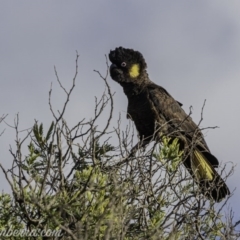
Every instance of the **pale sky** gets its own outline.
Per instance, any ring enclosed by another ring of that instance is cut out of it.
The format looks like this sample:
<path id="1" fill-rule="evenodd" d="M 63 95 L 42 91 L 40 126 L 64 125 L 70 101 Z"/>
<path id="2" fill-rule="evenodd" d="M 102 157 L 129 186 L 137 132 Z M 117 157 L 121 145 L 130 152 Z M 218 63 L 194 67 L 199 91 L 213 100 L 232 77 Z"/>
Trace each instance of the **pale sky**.
<path id="1" fill-rule="evenodd" d="M 61 80 L 66 87 L 70 87 L 75 68 L 75 51 L 79 51 L 79 72 L 76 88 L 71 99 L 67 115 L 68 121 L 73 124 L 84 117 L 89 118 L 93 115 L 94 96 L 101 96 L 104 89 L 104 83 L 93 70 L 95 69 L 105 74 L 106 70 L 105 56 L 110 50 L 120 46 L 137 50 L 141 52 L 145 58 L 148 65 L 148 72 L 151 80 L 167 89 L 172 96 L 183 104 L 183 108 L 188 112 L 190 106 L 193 106 L 193 119 L 198 123 L 204 99 L 207 99 L 201 127 L 219 126 L 219 128 L 204 132 L 209 147 L 214 155 L 223 163 L 233 162 L 236 166 L 234 175 L 229 178 L 227 183 L 231 191 L 236 188 L 235 194 L 229 202 L 235 213 L 235 217 L 238 218 L 240 194 L 239 138 L 240 108 L 240 4 L 239 0 L 225 1 L 218 0 L 148 1 L 135 0 L 123 1 L 112 1 L 108 0 L 94 1 L 64 1 L 60 0 L 46 1 L 1 1 L 0 16 L 0 77 L 1 85 L 0 92 L 1 114 L 8 114 L 7 122 L 12 123 L 16 113 L 20 113 L 20 128 L 24 129 L 32 126 L 35 119 L 44 123 L 47 129 L 52 119 L 48 104 L 48 92 L 52 81 L 54 105 L 57 109 L 62 105 L 64 96 L 58 87 L 54 73 L 54 65 L 56 66 Z M 12 159 L 9 153 L 9 144 L 14 144 L 14 131 L 1 123 L 0 130 L 6 128 L 4 135 L 0 138 L 1 144 L 1 161 L 4 166 L 10 166 Z M 110 87 L 116 94 L 114 100 L 114 122 L 121 112 L 124 119 L 128 101 L 120 86 L 109 78 Z M 9 189 L 2 173 L 0 177 L 1 182 L 0 189 Z M 127 124 L 128 120 L 124 120 L 122 124 Z"/>

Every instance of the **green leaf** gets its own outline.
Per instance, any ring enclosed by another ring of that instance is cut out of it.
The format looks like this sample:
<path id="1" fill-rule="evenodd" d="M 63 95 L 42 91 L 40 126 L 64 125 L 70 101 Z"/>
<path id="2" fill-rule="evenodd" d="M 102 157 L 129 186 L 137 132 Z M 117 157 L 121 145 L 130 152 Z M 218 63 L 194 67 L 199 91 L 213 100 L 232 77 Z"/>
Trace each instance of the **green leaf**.
<path id="1" fill-rule="evenodd" d="M 35 149 L 33 144 L 31 141 L 29 145 L 28 146 L 28 148 L 31 156 L 33 154 Z"/>
<path id="2" fill-rule="evenodd" d="M 51 124 L 51 125 L 47 133 L 46 138 L 46 140 L 47 142 L 50 138 L 53 130 L 54 124 L 53 120 Z"/>
<path id="3" fill-rule="evenodd" d="M 41 124 L 39 128 L 38 127 L 37 123 L 35 123 L 33 127 L 33 132 L 36 139 L 39 144 L 43 143 L 42 142 L 42 134 L 40 134 L 40 128 L 42 124 Z"/>
<path id="4" fill-rule="evenodd" d="M 39 132 L 40 136 L 43 136 L 43 124 L 41 123 L 39 128 Z"/>
<path id="5" fill-rule="evenodd" d="M 30 157 L 29 157 L 27 162 L 28 162 L 29 165 L 32 165 L 35 160 L 40 156 L 38 155 L 34 155 Z"/>

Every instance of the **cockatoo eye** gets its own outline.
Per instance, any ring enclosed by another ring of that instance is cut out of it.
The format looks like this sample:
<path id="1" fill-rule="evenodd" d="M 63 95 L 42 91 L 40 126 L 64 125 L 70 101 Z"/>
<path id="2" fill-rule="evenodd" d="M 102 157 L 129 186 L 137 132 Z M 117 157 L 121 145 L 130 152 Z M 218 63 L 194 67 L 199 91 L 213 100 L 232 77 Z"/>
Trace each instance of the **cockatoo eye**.
<path id="1" fill-rule="evenodd" d="M 121 65 L 121 67 L 126 67 L 127 63 L 126 65 L 126 62 L 122 62 Z"/>

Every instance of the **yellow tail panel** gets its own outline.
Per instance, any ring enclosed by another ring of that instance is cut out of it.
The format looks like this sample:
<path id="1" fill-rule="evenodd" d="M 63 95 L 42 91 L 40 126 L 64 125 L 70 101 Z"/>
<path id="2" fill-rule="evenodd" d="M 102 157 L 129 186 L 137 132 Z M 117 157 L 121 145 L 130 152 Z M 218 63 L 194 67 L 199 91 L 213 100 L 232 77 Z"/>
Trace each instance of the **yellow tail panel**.
<path id="1" fill-rule="evenodd" d="M 214 179 L 214 172 L 211 165 L 208 162 L 204 157 L 201 152 L 197 151 L 199 150 L 194 150 L 193 156 L 192 159 L 192 169 L 194 174 L 197 178 L 199 180 L 210 180 L 210 181 Z"/>

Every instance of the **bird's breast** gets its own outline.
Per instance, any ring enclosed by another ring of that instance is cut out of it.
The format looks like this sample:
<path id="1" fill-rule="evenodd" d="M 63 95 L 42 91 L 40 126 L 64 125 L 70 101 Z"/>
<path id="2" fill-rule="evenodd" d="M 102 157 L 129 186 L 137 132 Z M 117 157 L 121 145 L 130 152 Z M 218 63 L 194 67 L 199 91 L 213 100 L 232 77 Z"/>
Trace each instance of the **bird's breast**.
<path id="1" fill-rule="evenodd" d="M 132 96 L 128 98 L 128 117 L 131 118 L 134 122 L 141 138 L 145 137 L 143 138 L 149 137 L 153 135 L 155 130 L 155 124 L 156 118 L 154 110 L 152 105 L 148 98 L 146 93 L 140 93 L 142 94 Z"/>

